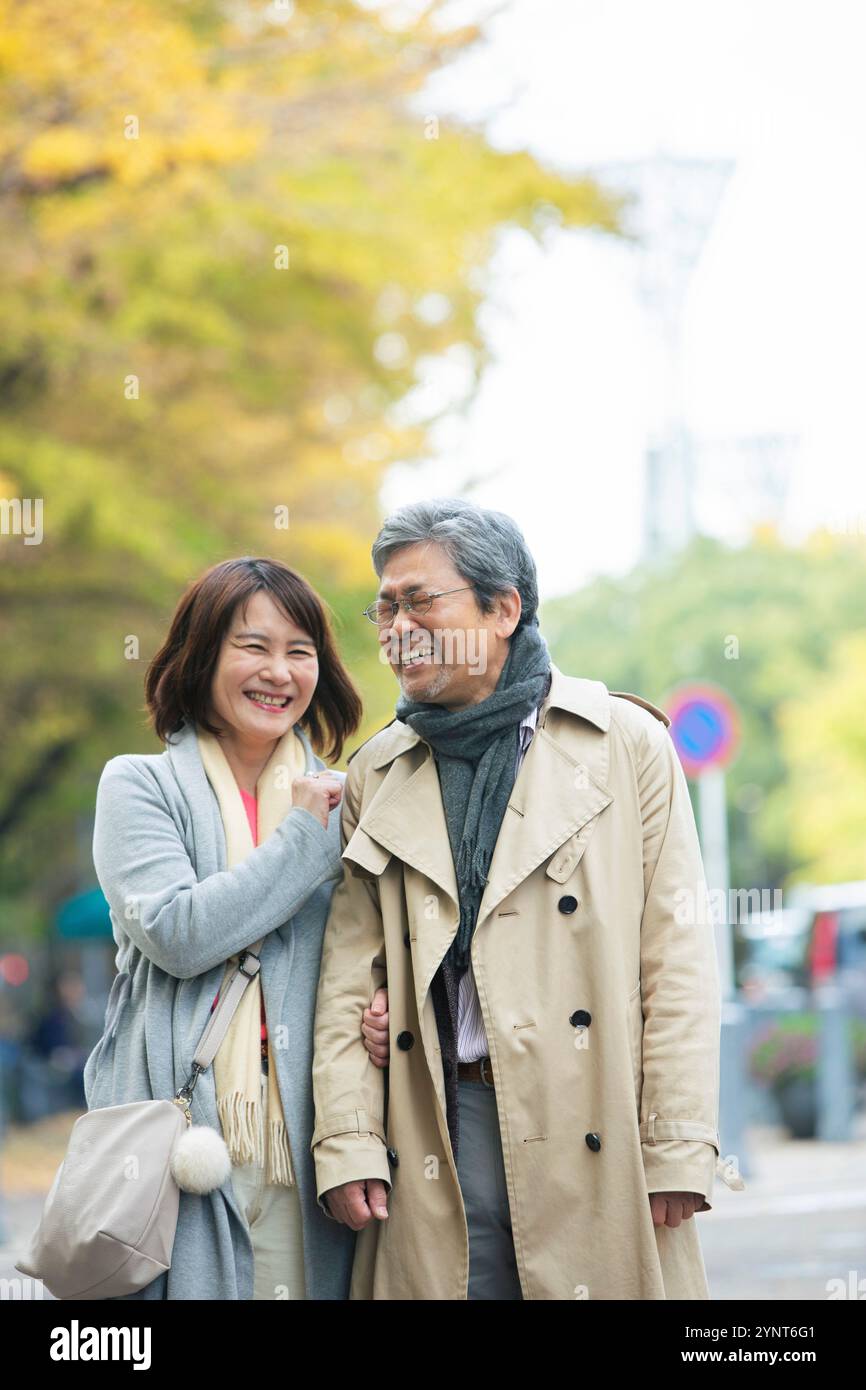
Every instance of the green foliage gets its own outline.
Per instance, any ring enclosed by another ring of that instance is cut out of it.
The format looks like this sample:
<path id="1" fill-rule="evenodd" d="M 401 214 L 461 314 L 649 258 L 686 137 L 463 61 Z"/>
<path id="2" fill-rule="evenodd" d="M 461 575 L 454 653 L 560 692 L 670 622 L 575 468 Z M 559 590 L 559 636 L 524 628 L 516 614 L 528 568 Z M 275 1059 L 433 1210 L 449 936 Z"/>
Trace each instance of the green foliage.
<path id="1" fill-rule="evenodd" d="M 837 637 L 822 670 L 797 697 L 782 709 L 780 717 L 783 750 L 791 776 L 787 790 L 777 789 L 772 804 L 777 814 L 782 815 L 787 805 L 791 807 L 791 841 L 798 868 L 793 879 L 816 883 L 859 880 L 866 875 L 866 639 L 863 629 Z"/>
<path id="2" fill-rule="evenodd" d="M 623 579 L 599 579 L 577 594 L 545 604 L 541 622 L 557 664 L 572 673 L 603 680 L 611 688 L 634 692 L 664 707 L 666 695 L 680 682 L 709 679 L 726 689 L 740 709 L 742 744 L 727 776 L 732 883 L 772 889 L 809 874 L 816 881 L 864 877 L 864 795 L 866 760 L 861 712 L 866 693 L 863 642 L 837 650 L 836 643 L 847 634 L 862 633 L 866 576 L 866 550 L 861 543 L 817 533 L 806 547 L 785 547 L 770 536 L 756 537 L 750 545 L 737 549 L 700 537 L 684 552 L 658 567 L 639 567 Z"/>

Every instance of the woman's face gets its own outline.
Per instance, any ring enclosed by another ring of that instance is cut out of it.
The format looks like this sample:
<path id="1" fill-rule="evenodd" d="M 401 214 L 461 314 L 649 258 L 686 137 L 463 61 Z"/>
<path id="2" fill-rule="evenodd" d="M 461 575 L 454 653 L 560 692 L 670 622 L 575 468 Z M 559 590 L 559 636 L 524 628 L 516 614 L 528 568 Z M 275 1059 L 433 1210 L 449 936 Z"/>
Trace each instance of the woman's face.
<path id="1" fill-rule="evenodd" d="M 293 622 L 265 591 L 258 591 L 247 603 L 245 611 L 238 605 L 223 642 L 211 687 L 211 711 L 216 725 L 244 741 L 270 743 L 282 737 L 303 716 L 313 697 L 319 674 L 318 657 L 311 636 Z"/>

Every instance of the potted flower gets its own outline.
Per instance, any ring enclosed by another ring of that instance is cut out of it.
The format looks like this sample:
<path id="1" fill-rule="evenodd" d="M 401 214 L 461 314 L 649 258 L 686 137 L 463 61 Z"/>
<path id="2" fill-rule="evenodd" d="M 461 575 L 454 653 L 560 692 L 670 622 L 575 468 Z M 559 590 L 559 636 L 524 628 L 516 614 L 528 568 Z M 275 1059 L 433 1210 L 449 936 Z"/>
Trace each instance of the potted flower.
<path id="1" fill-rule="evenodd" d="M 817 1065 L 819 1044 L 818 1017 L 815 1013 L 797 1013 L 783 1016 L 767 1026 L 751 1045 L 748 1070 L 753 1078 L 770 1089 L 776 1099 L 784 1123 L 794 1138 L 815 1138 L 817 1131 Z M 862 1020 L 854 1019 L 849 1022 L 855 1074 L 859 1081 L 866 1075 L 866 1025 Z"/>

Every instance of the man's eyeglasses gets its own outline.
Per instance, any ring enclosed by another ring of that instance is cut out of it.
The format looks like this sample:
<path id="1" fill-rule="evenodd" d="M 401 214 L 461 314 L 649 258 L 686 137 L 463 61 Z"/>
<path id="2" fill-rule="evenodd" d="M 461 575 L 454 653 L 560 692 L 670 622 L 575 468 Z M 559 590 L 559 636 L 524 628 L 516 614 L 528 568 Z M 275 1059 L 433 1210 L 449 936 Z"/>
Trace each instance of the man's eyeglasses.
<path id="1" fill-rule="evenodd" d="M 470 585 L 448 591 L 442 591 L 435 593 L 416 591 L 399 600 L 378 600 L 363 610 L 364 615 L 373 623 L 379 626 L 387 625 L 392 622 L 401 606 L 407 613 L 420 614 L 428 612 L 435 598 L 456 592 L 460 592 L 474 587 Z"/>

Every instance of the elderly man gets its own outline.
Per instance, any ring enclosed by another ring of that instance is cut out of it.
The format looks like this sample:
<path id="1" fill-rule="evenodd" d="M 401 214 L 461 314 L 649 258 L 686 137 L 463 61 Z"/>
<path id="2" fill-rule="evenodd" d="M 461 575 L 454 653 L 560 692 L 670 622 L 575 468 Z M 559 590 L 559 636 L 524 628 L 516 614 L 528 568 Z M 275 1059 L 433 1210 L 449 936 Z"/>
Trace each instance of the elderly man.
<path id="1" fill-rule="evenodd" d="M 401 689 L 394 719 L 350 758 L 342 811 L 345 877 L 335 891 L 324 941 L 315 1030 L 313 1148 L 319 1202 L 328 1215 L 359 1232 L 350 1297 L 362 1299 L 707 1299 L 709 1295 L 693 1212 L 708 1210 L 717 1160 L 720 1000 L 711 915 L 687 785 L 660 709 L 595 680 L 565 675 L 553 663 L 538 627 L 536 566 L 513 520 L 455 498 L 404 507 L 385 522 L 372 548 L 380 592 L 366 612 Z M 388 988 L 390 1063 L 376 1067 L 357 1032 L 357 1015 L 382 984 Z"/>

